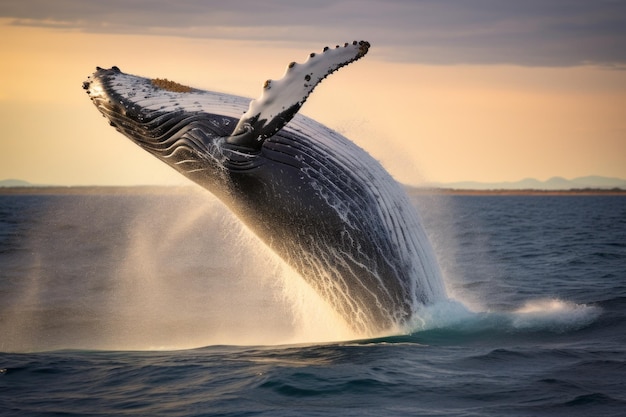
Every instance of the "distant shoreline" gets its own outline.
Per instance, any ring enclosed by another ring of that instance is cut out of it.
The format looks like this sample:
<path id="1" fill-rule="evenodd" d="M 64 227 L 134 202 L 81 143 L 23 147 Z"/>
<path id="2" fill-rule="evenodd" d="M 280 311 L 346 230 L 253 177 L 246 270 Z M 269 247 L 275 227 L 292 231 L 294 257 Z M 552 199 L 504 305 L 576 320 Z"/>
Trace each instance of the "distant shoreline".
<path id="1" fill-rule="evenodd" d="M 0 195 L 95 195 L 112 195 L 123 194 L 127 195 L 136 194 L 185 194 L 193 191 L 195 187 L 191 186 L 19 186 L 15 187 L 0 187 Z"/>
<path id="2" fill-rule="evenodd" d="M 522 196 L 583 196 L 585 195 L 626 196 L 626 190 L 620 189 L 600 189 L 590 188 L 580 189 L 558 190 L 524 189 L 503 189 L 483 190 L 461 189 L 447 189 L 443 188 L 431 189 L 411 188 L 407 191 L 411 194 L 421 195 L 425 194 L 444 195 L 491 196 L 513 196 L 517 195 Z"/>
<path id="3" fill-rule="evenodd" d="M 107 195 L 160 194 L 185 194 L 202 190 L 196 186 L 181 186 L 34 186 L 0 187 L 0 195 Z M 408 193 L 412 195 L 455 195 L 478 196 L 512 196 L 516 195 L 525 196 L 577 196 L 588 195 L 621 196 L 626 195 L 626 189 L 597 189 L 593 188 L 562 190 L 550 190 L 528 189 L 524 190 L 508 189 L 481 190 L 461 189 L 431 188 L 407 187 Z"/>

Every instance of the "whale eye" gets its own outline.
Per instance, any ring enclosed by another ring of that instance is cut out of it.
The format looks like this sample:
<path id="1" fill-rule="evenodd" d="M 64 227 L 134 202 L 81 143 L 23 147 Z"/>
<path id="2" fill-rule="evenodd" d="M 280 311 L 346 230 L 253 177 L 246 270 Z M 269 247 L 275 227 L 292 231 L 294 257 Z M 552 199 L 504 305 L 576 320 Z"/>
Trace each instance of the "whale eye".
<path id="1" fill-rule="evenodd" d="M 311 76 L 308 74 L 306 75 L 305 76 L 305 81 L 309 81 L 311 80 Z"/>

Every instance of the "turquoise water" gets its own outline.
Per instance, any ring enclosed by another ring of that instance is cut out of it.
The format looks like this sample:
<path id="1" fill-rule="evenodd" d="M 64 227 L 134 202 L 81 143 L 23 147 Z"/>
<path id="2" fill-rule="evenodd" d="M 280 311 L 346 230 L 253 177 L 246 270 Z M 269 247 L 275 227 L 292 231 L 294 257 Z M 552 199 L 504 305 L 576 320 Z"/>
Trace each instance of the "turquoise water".
<path id="1" fill-rule="evenodd" d="M 425 196 L 416 197 L 453 300 L 425 309 L 406 334 L 363 340 L 346 339 L 340 323 L 306 292 L 300 293 L 284 281 L 293 278 L 258 249 L 227 213 L 205 194 L 108 194 L 0 196 L 0 352 L 0 408 L 1 416 L 104 415 L 241 416 L 404 415 L 471 416 L 621 416 L 626 406 L 626 198 L 617 196 Z"/>

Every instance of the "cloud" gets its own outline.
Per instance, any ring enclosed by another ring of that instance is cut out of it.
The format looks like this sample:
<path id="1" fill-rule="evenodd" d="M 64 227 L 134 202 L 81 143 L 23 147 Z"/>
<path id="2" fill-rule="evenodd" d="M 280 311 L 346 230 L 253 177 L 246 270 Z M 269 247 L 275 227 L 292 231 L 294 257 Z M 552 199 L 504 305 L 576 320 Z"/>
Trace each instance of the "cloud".
<path id="1" fill-rule="evenodd" d="M 10 18 L 15 25 L 41 26 L 95 32 L 162 35 L 224 39 L 246 39 L 285 43 L 330 44 L 363 38 L 371 41 L 379 58 L 431 64 L 509 64 L 529 66 L 567 66 L 589 64 L 624 67 L 626 63 L 626 0 L 534 0 L 514 1 L 488 0 L 349 0 L 327 1 L 270 0 L 262 2 L 254 0 L 209 1 L 203 0 L 133 0 L 88 1 L 84 0 L 29 0 L 4 0 L 0 5 L 0 17 Z"/>

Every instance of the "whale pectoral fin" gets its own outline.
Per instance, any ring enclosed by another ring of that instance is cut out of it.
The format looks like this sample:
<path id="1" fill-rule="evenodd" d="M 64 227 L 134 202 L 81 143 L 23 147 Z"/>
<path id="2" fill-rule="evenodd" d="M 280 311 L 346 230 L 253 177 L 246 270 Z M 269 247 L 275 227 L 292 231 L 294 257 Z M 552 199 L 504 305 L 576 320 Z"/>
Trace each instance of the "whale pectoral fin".
<path id="1" fill-rule="evenodd" d="M 279 80 L 266 80 L 263 92 L 259 98 L 250 102 L 249 109 L 241 118 L 227 142 L 232 144 L 255 149 L 260 148 L 264 140 L 273 135 L 288 123 L 299 110 L 315 87 L 326 77 L 340 68 L 359 59 L 368 52 L 370 44 L 364 41 L 355 41 L 351 44 L 346 43 L 343 47 L 337 46 L 334 50 L 326 47 L 321 54 L 311 53 L 309 59 L 301 65 L 293 62 L 289 65 L 283 78 Z"/>

